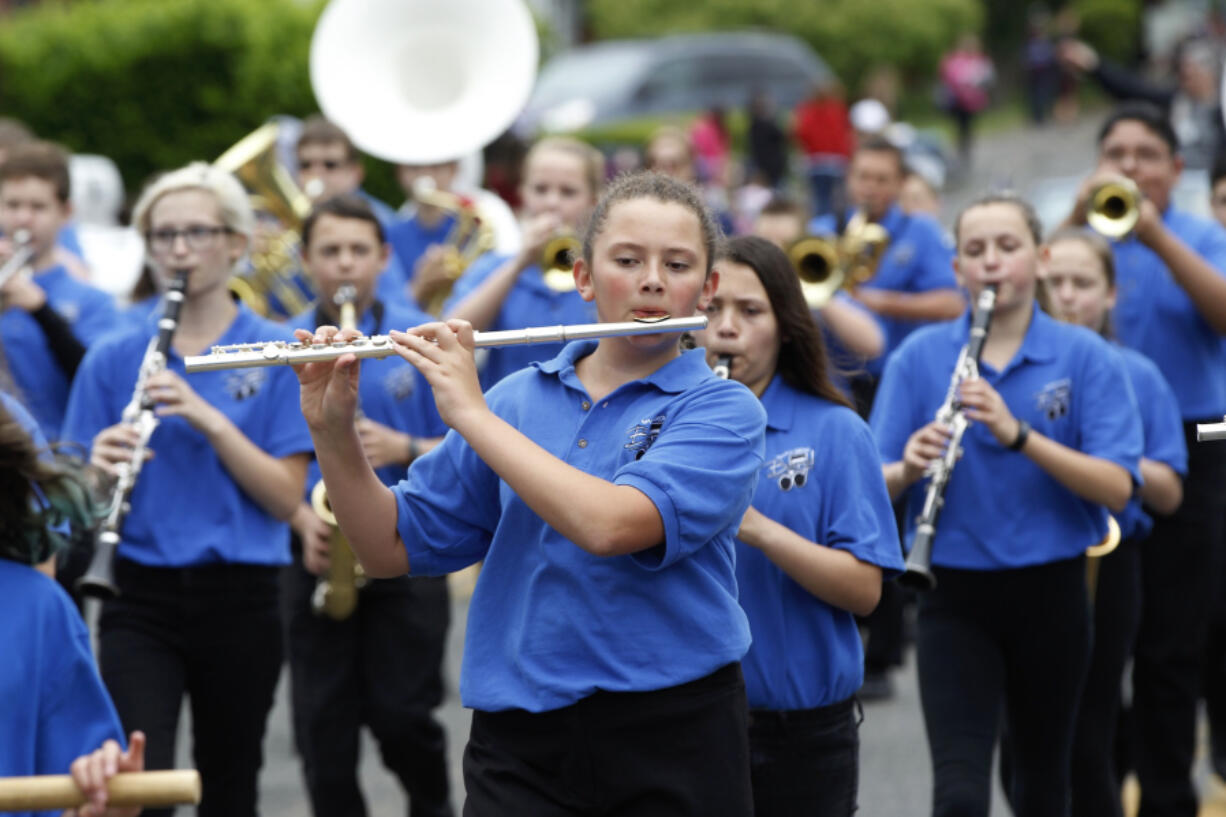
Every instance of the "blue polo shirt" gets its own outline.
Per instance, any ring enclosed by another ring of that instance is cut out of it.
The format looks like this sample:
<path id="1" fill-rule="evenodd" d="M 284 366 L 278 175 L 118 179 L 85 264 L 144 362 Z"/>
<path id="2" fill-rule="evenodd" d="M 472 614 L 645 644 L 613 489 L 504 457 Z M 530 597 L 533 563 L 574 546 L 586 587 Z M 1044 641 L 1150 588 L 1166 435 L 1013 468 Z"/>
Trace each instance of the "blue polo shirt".
<path id="1" fill-rule="evenodd" d="M 878 265 L 876 275 L 862 287 L 914 294 L 945 289 L 958 289 L 952 266 L 953 249 L 938 222 L 925 214 L 907 214 L 895 203 L 887 211 L 879 223 L 890 236 L 889 244 Z M 908 335 L 925 323 L 878 316 L 885 331 L 885 349 L 882 356 L 867 362 L 866 367 L 871 374 L 879 375 L 886 360 Z M 832 214 L 813 219 L 809 227 L 811 234 L 827 236 L 835 234 L 838 226 Z"/>
<path id="2" fill-rule="evenodd" d="M 1142 354 L 1122 346 L 1113 345 L 1122 358 L 1139 408 L 1144 440 L 1144 457 L 1168 465 L 1178 474 L 1187 476 L 1187 449 L 1178 403 L 1168 384 L 1155 364 Z M 1122 538 L 1146 538 L 1152 530 L 1153 520 L 1143 508 L 1139 494 L 1134 494 L 1124 512 L 1117 516 Z"/>
<path id="3" fill-rule="evenodd" d="M 439 416 L 428 382 L 413 366 L 398 356 L 394 355 L 383 359 L 367 359 L 360 361 L 361 371 L 359 394 L 361 412 L 369 419 L 415 437 L 438 437 L 446 433 L 447 427 Z M 385 306 L 378 317 L 370 308 L 358 319 L 358 330 L 367 335 L 386 334 L 390 329 L 402 330 L 432 320 L 424 313 L 407 307 L 389 308 Z M 386 485 L 395 485 L 403 478 L 406 470 L 404 465 L 386 465 L 375 472 Z M 315 308 L 302 312 L 290 321 L 289 327 L 314 330 L 319 324 Z M 306 483 L 307 498 L 321 476 L 318 465 L 312 456 Z"/>
<path id="4" fill-rule="evenodd" d="M 537 712 L 565 707 L 599 690 L 638 691 L 659 689 L 701 678 L 746 654 L 750 630 L 736 598 L 733 539 L 752 496 L 763 453 L 764 413 L 758 400 L 743 385 L 713 376 L 700 349 L 688 351 L 645 378 L 625 384 L 598 402 L 591 400 L 575 372 L 575 362 L 595 350 L 595 340 L 569 343 L 557 357 L 508 376 L 486 395 L 492 410 L 551 454 L 589 474 L 642 491 L 658 508 L 666 534 L 663 543 L 634 554 L 601 559 L 584 551 L 549 527 L 452 431 L 440 446 L 413 464 L 405 481 L 396 487 L 399 532 L 414 574 L 442 574 L 485 560 L 470 606 L 460 688 L 463 705 L 485 711 L 520 709 Z"/>
<path id="5" fill-rule="evenodd" d="M 522 272 L 508 294 L 502 306 L 488 330 L 495 331 L 562 324 L 583 324 L 597 322 L 595 304 L 585 302 L 576 291 L 556 292 L 546 287 L 540 266 L 533 265 Z M 482 386 L 488 389 L 508 374 L 538 361 L 549 360 L 561 351 L 563 343 L 548 343 L 490 348 L 481 373 Z M 482 284 L 511 256 L 487 253 L 472 264 L 456 283 L 443 311 L 445 316 L 464 298 Z"/>
<path id="6" fill-rule="evenodd" d="M 765 462 L 760 471 L 752 507 L 811 541 L 849 552 L 860 561 L 880 566 L 888 575 L 903 569 L 895 518 L 886 489 L 874 440 L 867 424 L 851 410 L 797 390 L 776 376 L 761 397 L 767 413 Z M 836 703 L 851 697 L 863 682 L 863 647 L 854 615 L 816 598 L 755 548 L 737 542 L 736 571 L 740 601 L 748 616 L 753 642 L 743 662 L 749 706 L 777 710 L 807 709 Z"/>
<path id="7" fill-rule="evenodd" d="M 962 439 L 963 451 L 947 487 L 933 548 L 933 564 L 945 567 L 988 570 L 1015 568 L 1072 558 L 1103 538 L 1107 528 L 1103 507 L 1077 497 L 1024 455 L 1004 448 L 981 423 L 972 423 Z M 1140 484 L 1139 461 L 1143 448 L 1141 420 L 1122 359 L 1103 338 L 1083 327 L 1059 323 L 1036 308 L 1020 349 L 1002 372 L 981 364 L 981 375 L 1000 394 L 1015 417 L 1028 421 L 1035 431 L 1075 450 L 1119 464 Z M 870 419 L 884 463 L 900 461 L 908 437 L 932 419 L 945 397 L 958 354 L 968 339 L 970 311 L 957 320 L 924 328 L 906 340 L 887 364 Z M 928 484 L 926 479 L 913 484 L 907 492 L 906 537 L 909 548 Z"/>
<path id="8" fill-rule="evenodd" d="M 0 699 L 3 703 L 4 728 L 0 730 L 0 777 L 69 773 L 73 760 L 100 747 L 107 738 L 126 745 L 119 718 L 96 669 L 86 626 L 65 592 L 51 579 L 31 567 L 0 558 L 0 644 L 4 645 L 0 671 Z M 37 813 L 58 815 L 60 810 Z"/>
<path id="9" fill-rule="evenodd" d="M 9 307 L 0 316 L 0 335 L 13 377 L 29 409 L 49 439 L 60 439 L 70 382 L 60 367 L 40 326 L 30 314 L 16 307 Z M 122 325 L 111 296 L 72 277 L 63 266 L 56 266 L 34 275 L 33 280 L 45 291 L 49 305 L 65 319 L 80 342 L 87 347 L 104 334 Z"/>
<path id="10" fill-rule="evenodd" d="M 144 464 L 131 496 L 131 508 L 122 525 L 119 555 L 148 566 L 181 567 L 220 562 L 272 565 L 289 563 L 289 525 L 272 517 L 238 486 L 207 439 L 180 416 L 162 417 L 149 442 L 155 456 Z M 186 375 L 183 358 L 172 349 L 166 367 L 184 378 L 202 399 L 221 410 L 255 445 L 277 458 L 312 451 L 313 447 L 300 409 L 297 379 L 290 367 L 224 370 Z M 74 381 L 65 424 L 65 437 L 89 448 L 98 432 L 118 422 L 135 389 L 139 368 L 150 339 L 157 334 L 156 316 L 139 327 L 109 336 L 88 351 Z M 236 318 L 217 341 L 218 345 L 292 338 L 285 326 L 260 318 L 241 304 Z"/>
<path id="11" fill-rule="evenodd" d="M 430 228 L 423 225 L 416 216 L 396 220 L 389 228 L 387 238 L 399 263 L 397 270 L 388 269 L 380 276 L 377 287 L 377 296 L 385 303 L 406 304 L 409 299 L 408 288 L 415 274 L 415 266 L 430 246 L 443 244 L 448 238 L 456 219 L 448 215 L 443 218 L 437 226 Z"/>
<path id="12" fill-rule="evenodd" d="M 1219 420 L 1226 411 L 1226 355 L 1221 336 L 1207 322 L 1158 256 L 1134 237 L 1121 242 L 1113 242 L 1118 298 L 1112 318 L 1114 328 L 1121 343 L 1144 354 L 1156 363 L 1179 401 L 1184 420 Z M 1162 218 L 1166 227 L 1222 274 L 1226 276 L 1226 232 L 1216 222 L 1168 207 Z"/>

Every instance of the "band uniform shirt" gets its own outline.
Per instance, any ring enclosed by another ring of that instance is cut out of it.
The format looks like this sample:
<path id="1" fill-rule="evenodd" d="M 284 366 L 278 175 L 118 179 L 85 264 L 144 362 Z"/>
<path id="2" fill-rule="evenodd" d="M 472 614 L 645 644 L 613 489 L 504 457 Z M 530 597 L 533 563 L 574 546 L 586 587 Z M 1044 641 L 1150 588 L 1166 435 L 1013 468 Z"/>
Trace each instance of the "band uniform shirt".
<path id="1" fill-rule="evenodd" d="M 60 367 L 42 330 L 35 318 L 18 307 L 10 306 L 0 316 L 0 333 L 12 375 L 26 402 L 27 407 L 49 439 L 60 439 L 70 387 L 69 378 Z M 64 318 L 79 341 L 87 348 L 103 335 L 121 326 L 122 322 L 110 295 L 72 277 L 63 266 L 55 266 L 34 275 L 32 280 L 43 289 L 50 307 Z"/>
<path id="2" fill-rule="evenodd" d="M 594 303 L 585 302 L 576 291 L 554 292 L 545 283 L 541 267 L 535 263 L 521 272 L 488 330 L 493 331 L 562 324 L 594 323 L 597 319 Z M 481 372 L 481 385 L 488 389 L 508 374 L 540 361 L 550 360 L 564 348 L 560 342 L 491 348 Z M 444 306 L 444 315 L 487 280 L 510 257 L 488 252 L 473 263 L 455 284 L 451 296 Z"/>
<path id="3" fill-rule="evenodd" d="M 1187 477 L 1188 455 L 1178 401 L 1156 365 L 1145 356 L 1129 348 L 1113 344 L 1113 348 L 1121 355 L 1138 405 L 1143 432 L 1145 458 L 1166 464 L 1181 476 Z M 1137 539 L 1147 537 L 1153 528 L 1153 520 L 1143 507 L 1139 493 L 1134 493 L 1125 510 L 1117 517 L 1122 539 Z"/>
<path id="4" fill-rule="evenodd" d="M 387 269 L 379 278 L 376 291 L 378 298 L 386 304 L 406 305 L 413 300 L 408 288 L 416 274 L 415 266 L 431 245 L 443 245 L 447 240 L 456 221 L 455 217 L 447 214 L 433 227 L 427 227 L 415 215 L 408 218 L 397 218 L 388 229 L 387 239 L 399 263 L 398 270 Z"/>
<path id="5" fill-rule="evenodd" d="M 156 567 L 183 567 L 222 562 L 277 566 L 289 562 L 289 525 L 271 516 L 238 486 L 205 436 L 180 416 L 162 417 L 148 444 L 155 456 L 144 463 L 131 495 L 131 512 L 124 517 L 118 555 L 141 564 Z M 181 376 L 202 399 L 222 412 L 255 445 L 277 459 L 314 450 L 299 404 L 298 382 L 290 366 L 226 370 L 186 374 L 182 357 L 171 347 L 166 368 Z M 157 330 L 156 312 L 143 326 L 110 335 L 87 352 L 73 384 L 64 435 L 89 449 L 98 432 L 121 421 L 122 411 L 132 398 L 144 352 Z M 217 341 L 218 345 L 294 339 L 286 326 L 262 319 L 240 303 L 237 316 Z"/>
<path id="6" fill-rule="evenodd" d="M 86 626 L 68 596 L 56 582 L 30 566 L 0 558 L 0 644 L 4 644 L 4 659 L 0 664 L 0 698 L 4 703 L 4 727 L 0 732 L 0 777 L 68 773 L 73 760 L 100 747 L 107 738 L 126 745 L 118 715 L 97 671 Z M 39 814 L 60 814 L 58 810 Z"/>
<path id="7" fill-rule="evenodd" d="M 371 358 L 360 360 L 359 403 L 361 413 L 371 420 L 415 437 L 439 437 L 446 433 L 447 427 L 439 415 L 428 382 L 412 365 L 396 354 L 380 360 Z M 432 320 L 428 315 L 410 307 L 393 308 L 385 306 L 380 320 L 376 321 L 375 309 L 367 309 L 358 320 L 358 330 L 365 335 L 386 334 L 390 329 L 403 330 Z M 375 470 L 384 485 L 393 486 L 404 477 L 406 465 L 390 464 Z M 301 313 L 290 322 L 289 328 L 304 328 L 312 331 L 318 326 L 316 309 L 312 308 Z M 306 482 L 306 496 L 309 500 L 312 490 L 321 477 L 317 460 L 312 455 Z"/>
<path id="8" fill-rule="evenodd" d="M 1104 537 L 1107 521 L 1102 506 L 1077 497 L 1021 452 L 1009 451 L 980 423 L 971 423 L 962 439 L 963 450 L 947 487 L 933 547 L 933 565 L 972 570 L 1006 569 L 1042 564 L 1075 557 Z M 1001 372 L 982 362 L 979 373 L 1000 395 L 1015 418 L 1028 421 L 1036 432 L 1077 451 L 1115 463 L 1127 469 L 1135 485 L 1140 485 L 1139 459 L 1143 450 L 1141 416 L 1121 357 L 1106 341 L 1090 330 L 1056 321 L 1035 307 L 1020 349 Z M 870 418 L 883 463 L 901 461 L 906 442 L 913 432 L 932 421 L 947 392 L 956 359 L 969 336 L 970 310 L 957 320 L 924 328 L 907 339 L 887 365 Z M 928 484 L 926 478 L 912 485 L 904 495 L 907 502 L 905 539 L 909 550 Z"/>
<path id="9" fill-rule="evenodd" d="M 654 691 L 694 680 L 742 658 L 750 642 L 746 617 L 736 598 L 734 536 L 751 499 L 762 457 L 765 415 L 758 400 L 743 385 L 715 377 L 699 349 L 686 352 L 646 377 L 623 385 L 599 402 L 591 401 L 576 374 L 575 362 L 595 350 L 596 341 L 575 341 L 554 358 L 507 377 L 486 395 L 491 409 L 553 455 L 591 475 L 642 491 L 658 509 L 666 533 L 663 543 L 633 554 L 604 558 L 589 554 L 544 523 L 454 431 L 410 468 L 406 480 L 394 489 L 398 504 L 398 532 L 406 546 L 412 574 L 439 575 L 485 559 L 470 606 L 460 688 L 463 705 L 487 712 L 518 708 L 536 713 L 561 708 L 599 691 Z"/>
<path id="10" fill-rule="evenodd" d="M 897 203 L 891 205 L 879 223 L 888 233 L 890 240 L 872 278 L 861 286 L 865 288 L 916 294 L 932 291 L 958 288 L 952 266 L 953 248 L 945 236 L 939 223 L 925 214 L 906 214 Z M 928 323 L 883 316 L 877 316 L 885 332 L 885 348 L 882 355 L 867 362 L 866 368 L 870 374 L 880 376 L 885 361 L 910 333 Z M 838 225 L 833 214 L 813 219 L 808 230 L 819 237 L 837 235 Z"/>
<path id="11" fill-rule="evenodd" d="M 1112 316 L 1113 327 L 1121 343 L 1144 354 L 1156 363 L 1178 399 L 1184 420 L 1220 419 L 1226 411 L 1226 351 L 1222 337 L 1208 322 L 1156 253 L 1131 236 L 1125 240 L 1112 243 L 1116 273 L 1117 304 Z M 1222 275 L 1226 275 L 1226 232 L 1216 222 L 1168 207 L 1162 217 L 1166 227 Z"/>
<path id="12" fill-rule="evenodd" d="M 876 444 L 867 424 L 851 410 L 795 389 L 777 374 L 760 399 L 767 413 L 765 455 L 752 505 L 761 513 L 817 544 L 845 551 L 861 561 L 879 566 L 888 577 L 903 569 L 896 523 L 881 470 Z M 758 549 L 737 541 L 736 573 L 741 605 L 746 611 L 753 640 L 743 663 L 749 706 L 774 710 L 796 710 L 827 706 L 848 699 L 863 682 L 863 648 L 854 614 L 818 599 L 778 567 Z"/>

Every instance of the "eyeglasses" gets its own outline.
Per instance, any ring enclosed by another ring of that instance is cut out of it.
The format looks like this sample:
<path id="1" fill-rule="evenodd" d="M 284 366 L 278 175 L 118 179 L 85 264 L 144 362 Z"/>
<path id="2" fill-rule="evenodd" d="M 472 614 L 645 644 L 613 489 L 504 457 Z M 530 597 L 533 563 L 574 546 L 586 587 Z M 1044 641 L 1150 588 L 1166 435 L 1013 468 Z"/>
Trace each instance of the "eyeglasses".
<path id="1" fill-rule="evenodd" d="M 343 166 L 348 164 L 348 162 L 334 159 L 300 159 L 298 163 L 300 170 L 310 170 L 315 167 L 328 171 L 333 171 Z"/>
<path id="2" fill-rule="evenodd" d="M 222 234 L 231 232 L 230 228 L 222 226 L 194 225 L 181 230 L 168 228 L 148 232 L 147 237 L 150 248 L 154 251 L 160 253 L 166 253 L 171 251 L 177 239 L 182 236 L 189 249 L 197 251 L 208 249 L 214 244 L 217 237 Z"/>

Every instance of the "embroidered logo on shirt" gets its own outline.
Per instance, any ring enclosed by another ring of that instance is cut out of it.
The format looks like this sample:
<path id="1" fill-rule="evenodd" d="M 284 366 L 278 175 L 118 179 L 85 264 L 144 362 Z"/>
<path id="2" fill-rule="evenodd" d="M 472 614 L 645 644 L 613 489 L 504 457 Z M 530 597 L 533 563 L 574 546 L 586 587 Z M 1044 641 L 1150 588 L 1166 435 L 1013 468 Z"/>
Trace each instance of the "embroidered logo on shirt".
<path id="1" fill-rule="evenodd" d="M 412 395 L 416 387 L 415 370 L 409 366 L 399 366 L 392 369 L 383 381 L 383 385 L 386 390 L 395 400 L 400 401 Z"/>
<path id="2" fill-rule="evenodd" d="M 769 479 L 774 480 L 781 491 L 790 491 L 793 487 L 800 488 L 806 483 L 809 471 L 813 468 L 815 461 L 815 451 L 810 447 L 801 447 L 788 450 L 774 457 L 763 466 Z"/>
<path id="3" fill-rule="evenodd" d="M 628 435 L 629 441 L 623 445 L 625 449 L 636 451 L 635 459 L 641 459 L 659 435 L 660 430 L 666 419 L 666 415 L 659 415 L 653 418 L 645 418 L 631 429 Z"/>
<path id="4" fill-rule="evenodd" d="M 1066 378 L 1046 384 L 1037 395 L 1037 401 L 1039 409 L 1050 420 L 1055 420 L 1067 414 L 1071 397 L 1071 379 Z"/>
<path id="5" fill-rule="evenodd" d="M 229 372 L 224 382 L 224 387 L 227 394 L 236 401 L 243 401 L 256 395 L 268 380 L 268 371 L 263 368 Z"/>

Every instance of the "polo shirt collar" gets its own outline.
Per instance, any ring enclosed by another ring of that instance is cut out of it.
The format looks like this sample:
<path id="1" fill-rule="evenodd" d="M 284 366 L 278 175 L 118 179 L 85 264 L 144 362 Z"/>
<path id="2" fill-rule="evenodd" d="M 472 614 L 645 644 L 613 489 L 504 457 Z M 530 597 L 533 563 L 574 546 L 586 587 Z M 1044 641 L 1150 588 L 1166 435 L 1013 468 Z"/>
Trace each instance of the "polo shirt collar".
<path id="1" fill-rule="evenodd" d="M 704 349 L 693 349 L 683 353 L 638 382 L 651 385 L 665 393 L 680 393 L 692 387 L 700 381 L 715 376 L 706 363 Z M 581 390 L 582 386 L 575 373 L 575 366 L 578 360 L 594 352 L 599 340 L 589 339 L 569 342 L 553 359 L 532 363 L 544 374 L 555 375 L 565 383 Z"/>
<path id="2" fill-rule="evenodd" d="M 795 392 L 783 379 L 777 372 L 762 395 L 761 400 L 767 415 L 767 427 L 773 430 L 787 432 L 793 427 L 795 414 Z"/>
<path id="3" fill-rule="evenodd" d="M 1051 331 L 1057 322 L 1038 307 L 1037 300 L 1032 307 L 1031 319 L 1022 343 L 1014 360 L 1039 363 L 1049 362 L 1057 358 L 1060 352 L 1057 340 Z M 960 347 L 968 341 L 973 306 L 967 308 L 962 317 L 950 323 L 951 339 Z"/>

